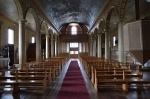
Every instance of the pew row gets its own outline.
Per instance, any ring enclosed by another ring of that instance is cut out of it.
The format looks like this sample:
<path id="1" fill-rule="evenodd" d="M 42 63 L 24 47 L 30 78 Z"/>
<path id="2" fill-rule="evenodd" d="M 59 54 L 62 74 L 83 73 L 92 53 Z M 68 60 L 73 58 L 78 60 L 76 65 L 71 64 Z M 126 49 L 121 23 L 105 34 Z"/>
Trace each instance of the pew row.
<path id="1" fill-rule="evenodd" d="M 46 80 L 47 76 L 46 73 L 43 75 L 35 75 L 37 76 L 33 75 L 18 75 L 18 73 L 15 75 L 1 75 L 0 78 L 0 86 L 5 88 L 6 85 L 10 85 L 11 88 L 13 88 L 13 93 L 16 92 L 17 92 L 21 89 L 19 88 L 29 88 L 33 89 L 37 88 L 42 89 L 42 93 L 44 93 L 47 87 L 47 83 Z"/>
<path id="2" fill-rule="evenodd" d="M 47 70 L 37 69 L 39 70 L 14 70 L 10 71 L 10 75 L 1 76 L 2 79 L 2 77 L 5 78 L 6 77 L 7 79 L 7 77 L 19 79 L 17 78 L 23 78 L 23 76 L 26 80 L 28 76 L 28 80 L 29 79 L 33 80 L 31 79 L 37 80 L 41 78 L 41 77 L 45 77 L 46 81 L 46 84 L 49 85 L 51 84 L 52 80 L 51 72 Z"/>
<path id="3" fill-rule="evenodd" d="M 98 91 L 99 88 L 106 86 L 108 87 L 113 86 L 118 86 L 123 89 L 123 90 L 128 91 L 128 88 L 134 85 L 134 86 L 139 87 L 139 86 L 143 87 L 147 86 L 148 88 L 150 85 L 150 80 L 143 80 L 142 78 L 142 74 L 128 75 L 129 74 L 125 75 L 125 73 L 123 70 L 123 74 L 118 76 L 119 75 L 100 75 L 102 76 L 97 75 L 96 69 L 95 68 L 95 73 L 94 84 L 94 88 Z M 132 79 L 135 77 L 137 79 Z"/>

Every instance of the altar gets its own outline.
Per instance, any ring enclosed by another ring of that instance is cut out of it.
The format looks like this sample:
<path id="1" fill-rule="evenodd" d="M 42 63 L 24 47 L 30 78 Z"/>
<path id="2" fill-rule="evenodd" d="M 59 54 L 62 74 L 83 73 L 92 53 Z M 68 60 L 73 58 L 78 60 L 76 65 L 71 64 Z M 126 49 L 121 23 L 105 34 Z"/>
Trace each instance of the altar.
<path id="1" fill-rule="evenodd" d="M 0 68 L 4 68 L 8 67 L 10 60 L 10 58 L 4 58 L 0 57 Z"/>

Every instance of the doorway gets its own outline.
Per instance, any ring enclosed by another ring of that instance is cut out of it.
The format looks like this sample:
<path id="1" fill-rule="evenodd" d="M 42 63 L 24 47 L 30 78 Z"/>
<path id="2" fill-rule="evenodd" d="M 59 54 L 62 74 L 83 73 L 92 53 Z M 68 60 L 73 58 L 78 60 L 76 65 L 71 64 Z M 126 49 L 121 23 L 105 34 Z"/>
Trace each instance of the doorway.
<path id="1" fill-rule="evenodd" d="M 79 43 L 70 43 L 69 49 L 70 53 L 70 58 L 78 58 L 79 49 L 78 44 Z"/>

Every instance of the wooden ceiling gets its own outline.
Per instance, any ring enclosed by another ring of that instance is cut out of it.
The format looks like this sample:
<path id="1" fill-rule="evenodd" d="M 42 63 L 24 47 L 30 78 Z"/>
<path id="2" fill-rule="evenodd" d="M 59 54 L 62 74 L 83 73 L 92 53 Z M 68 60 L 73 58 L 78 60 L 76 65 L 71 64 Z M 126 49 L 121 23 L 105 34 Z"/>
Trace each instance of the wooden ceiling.
<path id="1" fill-rule="evenodd" d="M 50 19 L 53 19 L 53 23 L 55 24 L 57 29 L 59 30 L 63 28 L 69 24 L 70 22 L 74 22 L 79 23 L 82 25 L 86 25 L 88 31 L 90 27 L 91 27 L 95 19 L 103 5 L 105 1 L 105 0 L 64 0 L 36 0 L 36 2 L 39 2 L 44 11 L 49 15 Z M 18 13 L 16 5 L 14 1 L 16 0 L 0 0 L 0 14 L 16 22 L 18 22 Z M 134 3 L 135 5 L 135 0 L 127 0 L 127 3 L 125 11 L 125 23 L 126 23 L 137 20 L 136 19 L 135 8 Z M 146 2 L 146 0 L 139 0 L 139 14 L 140 18 L 149 18 L 150 14 L 150 3 Z M 33 30 L 35 30 L 36 26 L 35 25 L 34 19 L 30 12 L 28 12 L 26 16 L 26 19 L 29 21 L 25 24 Z M 112 13 L 110 21 L 110 27 L 112 31 L 116 29 L 117 27 L 117 23 L 115 26 L 114 23 L 118 21 L 118 19 L 116 13 Z M 29 2 L 30 2 L 30 0 L 26 0 Z M 22 0 L 25 2 L 27 1 Z M 118 1 L 120 0 L 116 0 Z"/>

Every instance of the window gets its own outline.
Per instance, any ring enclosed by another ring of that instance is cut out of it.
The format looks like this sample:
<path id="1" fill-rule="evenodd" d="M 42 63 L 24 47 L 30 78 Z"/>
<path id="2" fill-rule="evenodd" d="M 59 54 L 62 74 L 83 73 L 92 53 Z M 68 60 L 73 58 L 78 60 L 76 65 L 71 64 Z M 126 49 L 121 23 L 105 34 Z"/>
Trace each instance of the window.
<path id="1" fill-rule="evenodd" d="M 74 54 L 78 54 L 78 51 L 74 51 Z"/>
<path id="2" fill-rule="evenodd" d="M 70 43 L 70 48 L 78 48 L 78 43 Z M 70 54 L 78 54 L 78 51 L 70 51 Z"/>
<path id="3" fill-rule="evenodd" d="M 32 42 L 30 43 L 35 43 L 35 37 L 32 37 Z"/>
<path id="4" fill-rule="evenodd" d="M 77 29 L 74 25 L 71 29 L 71 33 L 72 35 L 76 35 L 77 33 Z"/>
<path id="5" fill-rule="evenodd" d="M 74 54 L 74 51 L 70 51 L 70 54 Z"/>
<path id="6" fill-rule="evenodd" d="M 70 54 L 78 54 L 78 51 L 70 51 Z"/>
<path id="7" fill-rule="evenodd" d="M 69 43 L 67 43 L 67 53 L 69 53 Z"/>
<path id="8" fill-rule="evenodd" d="M 113 39 L 113 46 L 116 46 L 116 36 L 114 36 Z"/>
<path id="9" fill-rule="evenodd" d="M 14 30 L 9 28 L 8 29 L 8 44 L 14 44 Z"/>
<path id="10" fill-rule="evenodd" d="M 79 45 L 79 52 L 82 52 L 82 46 L 80 42 Z"/>
<path id="11" fill-rule="evenodd" d="M 78 43 L 70 43 L 70 48 L 73 48 L 78 47 Z"/>

